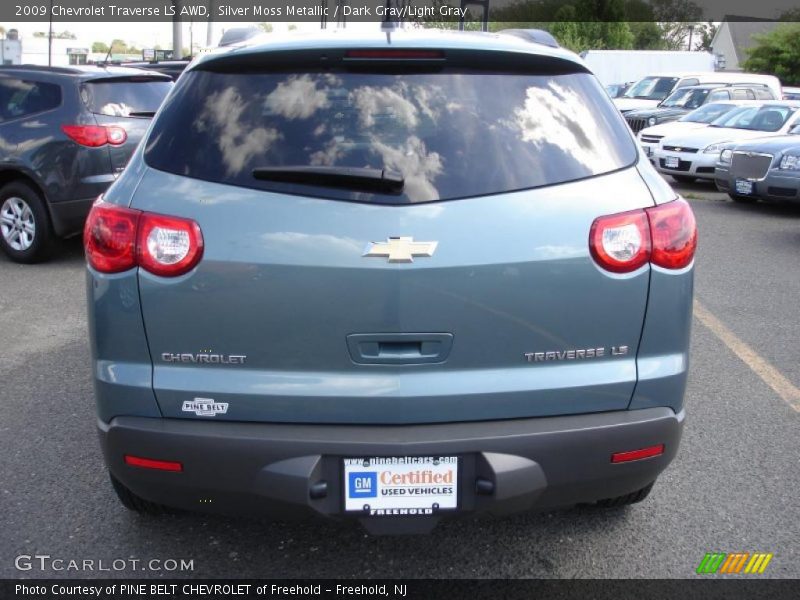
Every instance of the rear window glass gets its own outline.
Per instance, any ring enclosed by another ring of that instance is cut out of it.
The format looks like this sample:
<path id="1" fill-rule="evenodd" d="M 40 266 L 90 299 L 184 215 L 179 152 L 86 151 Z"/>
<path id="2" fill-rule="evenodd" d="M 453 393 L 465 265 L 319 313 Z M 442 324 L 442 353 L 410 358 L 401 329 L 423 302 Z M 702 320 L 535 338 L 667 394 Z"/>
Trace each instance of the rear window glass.
<path id="1" fill-rule="evenodd" d="M 89 81 L 82 86 L 81 93 L 83 100 L 90 111 L 96 114 L 121 117 L 135 116 L 148 117 L 155 113 L 174 83 L 166 79 L 136 78 Z"/>
<path id="2" fill-rule="evenodd" d="M 178 90 L 165 105 L 146 144 L 145 159 L 150 166 L 173 173 L 233 185 L 353 201 L 385 203 L 419 203 L 527 189 L 580 179 L 616 170 L 633 163 L 638 155 L 625 125 L 596 79 L 588 74 L 542 75 L 448 70 L 418 73 L 328 72 L 231 74 L 196 71 L 187 73 Z M 260 180 L 253 177 L 253 169 L 264 168 L 324 167 L 388 170 L 402 175 L 405 185 L 399 194 Z"/>

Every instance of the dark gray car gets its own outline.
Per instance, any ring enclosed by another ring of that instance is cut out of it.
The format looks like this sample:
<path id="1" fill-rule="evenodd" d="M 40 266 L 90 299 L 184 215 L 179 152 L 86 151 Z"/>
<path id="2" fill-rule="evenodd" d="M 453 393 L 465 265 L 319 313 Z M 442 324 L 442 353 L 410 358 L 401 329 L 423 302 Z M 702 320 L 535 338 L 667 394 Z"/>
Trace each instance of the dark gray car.
<path id="1" fill-rule="evenodd" d="M 717 84 L 704 84 L 679 88 L 673 92 L 655 107 L 628 111 L 624 114 L 625 118 L 632 130 L 636 133 L 647 127 L 676 120 L 702 106 L 713 103 L 731 100 L 771 100 L 776 98 L 767 85 L 747 84 L 721 86 Z"/>
<path id="2" fill-rule="evenodd" d="M 0 66 L 0 247 L 13 260 L 20 262 L 36 262 L 47 257 L 54 239 L 80 233 L 91 204 L 120 174 L 148 126 L 153 115 L 172 85 L 169 77 L 136 69 L 97 66 L 60 68 L 25 66 Z"/>
<path id="3" fill-rule="evenodd" d="M 800 124 L 790 130 L 789 135 L 755 139 L 739 144 L 732 144 L 721 152 L 719 161 L 715 169 L 715 182 L 718 189 L 728 193 L 733 200 L 739 202 L 754 202 L 759 199 L 794 202 L 800 201 Z"/>
<path id="4" fill-rule="evenodd" d="M 515 37 L 422 31 L 296 38 L 204 57 L 185 70 L 123 175 L 94 207 L 87 222 L 88 298 L 100 438 L 115 489 L 127 508 L 150 513 L 173 507 L 192 510 L 359 519 L 372 531 L 426 531 L 441 517 L 488 512 L 496 514 L 583 502 L 612 506 L 641 501 L 677 451 L 684 418 L 696 230 L 692 211 L 655 172 L 600 84 L 573 53 Z"/>

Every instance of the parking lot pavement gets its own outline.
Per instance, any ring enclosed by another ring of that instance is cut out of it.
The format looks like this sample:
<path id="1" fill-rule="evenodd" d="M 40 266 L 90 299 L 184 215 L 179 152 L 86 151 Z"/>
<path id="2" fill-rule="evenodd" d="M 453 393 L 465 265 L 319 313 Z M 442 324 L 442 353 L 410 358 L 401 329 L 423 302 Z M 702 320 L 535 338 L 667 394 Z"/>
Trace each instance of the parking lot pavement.
<path id="1" fill-rule="evenodd" d="M 15 571 L 14 558 L 21 554 L 46 554 L 67 560 L 162 559 L 194 559 L 194 571 L 181 573 L 133 570 L 98 573 L 103 576 L 306 577 L 691 577 L 705 552 L 771 552 L 775 555 L 764 576 L 800 578 L 800 505 L 795 501 L 800 484 L 800 414 L 770 384 L 776 372 L 796 389 L 800 386 L 798 297 L 800 289 L 800 209 L 773 205 L 736 206 L 701 184 L 679 188 L 696 210 L 701 238 L 697 259 L 696 296 L 702 308 L 716 320 L 694 321 L 690 381 L 686 401 L 689 418 L 677 460 L 660 479 L 648 500 L 632 508 L 607 511 L 578 508 L 492 520 L 447 522 L 425 537 L 371 538 L 356 526 L 321 523 L 279 523 L 197 515 L 152 519 L 135 516 L 118 505 L 106 477 L 95 435 L 84 314 L 82 258 L 79 241 L 73 239 L 57 262 L 31 267 L 17 266 L 0 257 L 0 486 L 0 577 L 93 576 L 96 572 Z M 732 339 L 742 342 L 753 354 L 740 355 Z M 752 362 L 757 358 L 774 369 L 766 372 Z M 733 337 L 722 335 L 715 324 L 721 324 Z"/>

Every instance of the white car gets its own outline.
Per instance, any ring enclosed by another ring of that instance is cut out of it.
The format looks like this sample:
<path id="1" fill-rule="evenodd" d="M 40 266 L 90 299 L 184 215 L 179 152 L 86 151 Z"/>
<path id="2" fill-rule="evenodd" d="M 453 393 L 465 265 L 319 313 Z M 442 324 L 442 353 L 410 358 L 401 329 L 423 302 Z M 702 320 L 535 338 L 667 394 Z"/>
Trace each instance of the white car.
<path id="1" fill-rule="evenodd" d="M 613 102 L 622 113 L 634 110 L 654 107 L 676 89 L 683 87 L 704 84 L 719 84 L 723 85 L 744 84 L 754 84 L 763 85 L 771 89 L 775 98 L 781 98 L 782 94 L 780 81 L 774 76 L 748 73 L 712 72 L 694 73 L 663 73 L 645 77 L 631 85 L 622 97 L 614 98 Z"/>
<path id="2" fill-rule="evenodd" d="M 711 123 L 739 106 L 761 104 L 761 102 L 750 100 L 728 100 L 706 104 L 677 120 L 656 125 L 642 129 L 636 136 L 649 159 L 654 162 L 653 156 L 661 140 L 665 137 L 669 137 L 705 127 Z"/>
<path id="3" fill-rule="evenodd" d="M 676 180 L 683 183 L 691 182 L 698 178 L 713 180 L 715 169 L 723 145 L 755 138 L 786 134 L 796 124 L 800 121 L 800 102 L 788 101 L 775 101 L 754 104 L 737 108 L 703 128 L 662 138 L 654 154 L 654 164 L 659 172 L 670 175 Z"/>

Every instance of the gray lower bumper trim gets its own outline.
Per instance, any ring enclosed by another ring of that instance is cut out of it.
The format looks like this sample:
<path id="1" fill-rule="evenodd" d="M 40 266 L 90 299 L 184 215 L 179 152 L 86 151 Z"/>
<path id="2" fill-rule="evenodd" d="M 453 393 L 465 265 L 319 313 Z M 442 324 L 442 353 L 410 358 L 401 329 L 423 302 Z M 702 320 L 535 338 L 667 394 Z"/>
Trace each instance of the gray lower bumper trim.
<path id="1" fill-rule="evenodd" d="M 342 457 L 428 455 L 460 455 L 460 513 L 489 512 L 498 514 L 591 501 L 630 493 L 652 482 L 676 454 L 685 415 L 665 408 L 501 421 L 401 426 L 359 426 L 268 424 L 131 417 L 116 417 L 109 423 L 99 422 L 101 442 L 111 473 L 135 493 L 151 501 L 187 509 L 269 514 L 279 518 L 313 515 L 342 516 Z M 127 466 L 124 462 L 124 454 L 182 462 L 182 473 L 163 472 Z M 658 444 L 666 445 L 662 456 L 621 464 L 610 463 L 611 454 Z M 490 481 L 494 487 L 490 494 L 476 492 L 476 480 Z M 312 499 L 311 487 L 324 481 L 328 493 Z"/>

